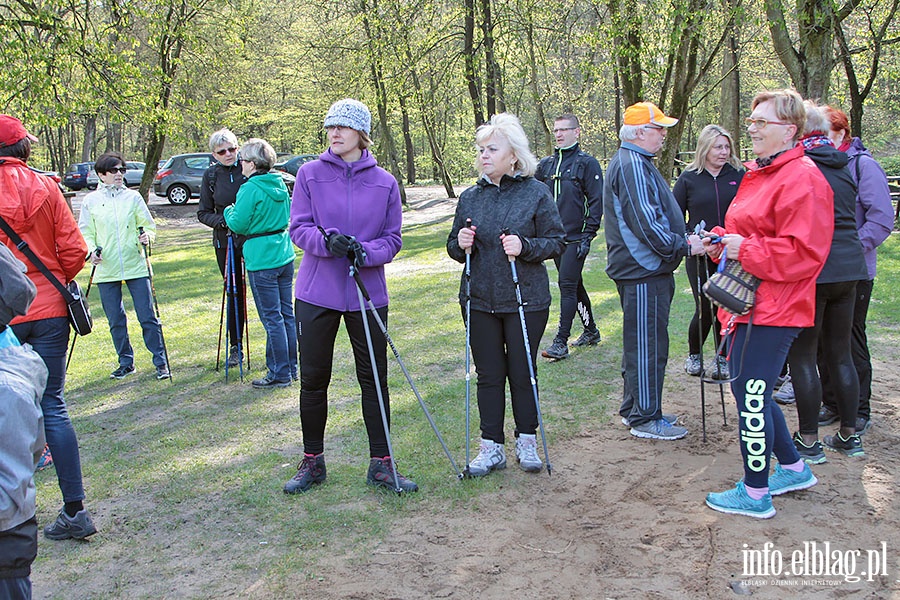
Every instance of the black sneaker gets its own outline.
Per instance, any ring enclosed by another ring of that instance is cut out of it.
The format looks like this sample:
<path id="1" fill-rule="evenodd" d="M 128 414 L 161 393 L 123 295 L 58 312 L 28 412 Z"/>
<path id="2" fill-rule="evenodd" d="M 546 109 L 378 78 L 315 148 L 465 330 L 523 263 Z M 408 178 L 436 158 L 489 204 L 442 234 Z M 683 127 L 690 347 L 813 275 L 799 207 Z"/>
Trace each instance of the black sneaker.
<path id="1" fill-rule="evenodd" d="M 259 389 L 276 388 L 282 388 L 292 386 L 292 380 L 280 381 L 274 379 L 267 375 L 266 377 L 254 380 L 250 384 L 255 388 Z"/>
<path id="2" fill-rule="evenodd" d="M 170 379 L 171 375 L 167 365 L 163 365 L 156 368 L 156 375 L 158 380 Z"/>
<path id="3" fill-rule="evenodd" d="M 861 457 L 865 455 L 862 446 L 859 434 L 853 434 L 846 439 L 838 432 L 832 436 L 825 436 L 822 441 L 825 446 L 832 450 L 840 452 L 850 457 Z"/>
<path id="4" fill-rule="evenodd" d="M 558 337 L 556 337 L 550 347 L 541 352 L 543 357 L 558 360 L 565 359 L 569 354 L 566 340 Z"/>
<path id="5" fill-rule="evenodd" d="M 284 485 L 283 492 L 289 494 L 295 494 L 304 492 L 310 489 L 312 485 L 324 482 L 326 478 L 326 467 L 323 454 L 313 455 L 305 455 L 299 464 L 297 473 Z"/>
<path id="6" fill-rule="evenodd" d="M 869 429 L 871 425 L 871 421 L 864 417 L 857 417 L 856 422 L 856 434 L 861 436 Z"/>
<path id="7" fill-rule="evenodd" d="M 820 427 L 832 424 L 839 419 L 839 414 L 828 407 L 823 405 L 820 409 L 818 417 L 818 424 Z"/>
<path id="8" fill-rule="evenodd" d="M 47 539 L 54 540 L 77 539 L 84 539 L 96 533 L 97 531 L 87 510 L 85 509 L 77 512 L 73 517 L 69 517 L 64 510 L 60 510 L 57 518 L 54 523 L 44 528 L 44 534 Z"/>
<path id="9" fill-rule="evenodd" d="M 241 364 L 243 358 L 241 346 L 235 344 L 230 346 L 229 355 L 227 361 L 228 368 L 237 367 Z"/>
<path id="10" fill-rule="evenodd" d="M 391 456 L 381 458 L 371 458 L 367 476 L 367 484 L 375 486 L 381 486 L 389 489 L 393 491 L 398 491 L 396 485 L 399 484 L 399 492 L 414 492 L 419 489 L 416 483 L 397 472 L 397 482 L 395 482 L 393 470 L 391 466 Z"/>
<path id="11" fill-rule="evenodd" d="M 601 335 L 597 329 L 589 330 L 585 329 L 583 333 L 575 341 L 570 344 L 573 347 L 593 346 L 601 342 Z"/>
<path id="12" fill-rule="evenodd" d="M 128 366 L 121 366 L 115 370 L 110 374 L 110 378 L 117 379 L 122 379 L 131 374 L 135 373 L 135 368 L 133 364 Z"/>
<path id="13" fill-rule="evenodd" d="M 803 460 L 809 464 L 821 464 L 827 462 L 827 460 L 821 445 L 818 440 L 809 445 L 804 442 L 799 432 L 795 432 L 793 439 L 795 447 Z"/>

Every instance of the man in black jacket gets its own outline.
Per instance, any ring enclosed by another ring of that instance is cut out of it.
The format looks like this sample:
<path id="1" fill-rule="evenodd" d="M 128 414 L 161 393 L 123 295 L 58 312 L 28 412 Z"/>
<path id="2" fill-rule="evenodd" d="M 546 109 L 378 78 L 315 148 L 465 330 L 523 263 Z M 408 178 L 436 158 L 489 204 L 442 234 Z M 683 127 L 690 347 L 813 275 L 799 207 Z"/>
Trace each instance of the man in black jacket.
<path id="1" fill-rule="evenodd" d="M 580 127 L 577 117 L 572 114 L 563 114 L 555 119 L 553 131 L 556 143 L 555 152 L 542 160 L 538 166 L 535 177 L 550 187 L 566 232 L 564 254 L 554 259 L 559 274 L 560 304 L 560 317 L 557 333 L 551 346 L 541 353 L 545 357 L 558 360 L 568 357 L 567 343 L 576 312 L 580 317 L 585 330 L 572 345 L 576 347 L 598 344 L 601 339 L 592 314 L 590 299 L 583 285 L 582 272 L 585 261 L 601 221 L 603 180 L 602 171 L 596 159 L 581 150 L 579 145 Z"/>

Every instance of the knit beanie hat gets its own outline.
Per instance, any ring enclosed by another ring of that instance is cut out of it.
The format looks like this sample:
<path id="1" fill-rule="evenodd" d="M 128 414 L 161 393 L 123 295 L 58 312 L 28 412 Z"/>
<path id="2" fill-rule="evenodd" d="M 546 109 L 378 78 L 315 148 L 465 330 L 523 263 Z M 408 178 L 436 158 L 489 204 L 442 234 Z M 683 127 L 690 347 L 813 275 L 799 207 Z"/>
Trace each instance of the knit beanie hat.
<path id="1" fill-rule="evenodd" d="M 34 284 L 26 274 L 26 265 L 18 260 L 4 244 L 0 243 L 0 330 L 6 327 L 13 318 L 26 313 L 36 295 L 36 288 Z"/>
<path id="2" fill-rule="evenodd" d="M 336 102 L 331 106 L 324 120 L 324 127 L 340 126 L 347 127 L 370 134 L 371 128 L 371 114 L 368 108 L 362 103 L 353 99 L 344 99 Z"/>

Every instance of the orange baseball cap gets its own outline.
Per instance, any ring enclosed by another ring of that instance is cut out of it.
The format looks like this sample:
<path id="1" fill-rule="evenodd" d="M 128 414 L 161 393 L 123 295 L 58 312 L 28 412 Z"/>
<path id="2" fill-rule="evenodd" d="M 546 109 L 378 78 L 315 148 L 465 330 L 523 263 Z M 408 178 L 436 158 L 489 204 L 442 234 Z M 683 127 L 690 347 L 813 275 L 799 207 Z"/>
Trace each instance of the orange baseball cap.
<path id="1" fill-rule="evenodd" d="M 663 127 L 673 127 L 678 121 L 678 119 L 667 116 L 654 104 L 650 102 L 639 102 L 626 108 L 624 118 L 624 124 L 638 126 L 651 124 Z"/>

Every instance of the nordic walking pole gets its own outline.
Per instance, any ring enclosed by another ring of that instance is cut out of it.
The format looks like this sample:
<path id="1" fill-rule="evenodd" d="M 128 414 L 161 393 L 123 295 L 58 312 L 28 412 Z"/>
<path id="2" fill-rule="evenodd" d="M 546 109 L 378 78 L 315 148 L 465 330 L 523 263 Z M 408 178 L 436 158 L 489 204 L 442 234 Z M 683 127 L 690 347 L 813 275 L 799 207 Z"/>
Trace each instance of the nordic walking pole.
<path id="1" fill-rule="evenodd" d="M 238 323 L 239 319 L 240 309 L 236 283 L 234 249 L 233 237 L 229 231 L 227 239 L 228 247 L 228 264 L 230 275 L 230 281 L 232 293 L 235 327 L 237 334 L 237 346 L 242 349 L 241 328 Z M 244 377 L 242 356 L 239 366 L 240 379 L 243 384 Z M 227 382 L 227 370 L 226 372 L 226 384 Z"/>
<path id="2" fill-rule="evenodd" d="M 226 242 L 226 252 L 224 282 L 224 289 L 223 294 L 227 297 L 227 301 L 223 301 L 224 318 L 226 323 L 228 318 L 231 316 L 231 304 L 233 300 L 234 292 L 232 284 L 231 267 L 231 261 L 232 245 Z M 229 370 L 229 360 L 230 350 L 233 343 L 230 334 L 230 328 L 226 324 L 225 329 L 226 348 L 227 346 L 225 365 L 225 383 L 228 384 Z M 222 326 L 222 321 L 220 321 L 220 331 Z M 230 233 L 227 238 L 230 242 Z"/>
<path id="3" fill-rule="evenodd" d="M 159 307 L 153 279 L 153 272 L 149 257 L 151 252 L 149 245 L 142 242 L 143 249 L 146 263 L 153 301 L 155 310 L 155 314 L 160 327 L 160 335 L 163 346 L 166 362 L 169 372 L 169 381 L 173 382 L 172 373 L 172 367 L 165 340 L 161 321 Z M 143 235 L 144 231 L 143 227 L 138 227 L 139 235 Z"/>
<path id="4" fill-rule="evenodd" d="M 67 371 L 72 358 L 75 345 L 79 336 L 76 333 L 73 338 L 66 363 L 65 371 Z M 95 263 L 92 267 L 88 285 L 84 295 L 85 301 L 87 300 L 91 288 L 97 265 Z M 102 247 L 98 246 L 93 253 L 100 257 L 102 251 Z"/>
<path id="5" fill-rule="evenodd" d="M 220 363 L 222 344 L 222 337 L 225 306 L 227 283 L 227 278 L 223 280 L 223 289 L 220 313 L 220 324 L 218 337 L 216 365 L 215 369 L 218 373 Z M 227 343 L 227 333 L 226 331 L 226 345 Z M 227 363 L 226 368 L 227 370 Z"/>
<path id="6" fill-rule="evenodd" d="M 525 317 L 524 308 L 517 272 L 515 256 L 508 255 L 507 257 L 511 268 L 512 277 L 514 284 L 524 342 L 526 361 L 528 365 L 529 372 L 534 398 L 545 457 L 545 461 L 547 465 L 548 476 L 552 474 L 552 465 L 549 458 L 548 449 L 540 405 L 536 376 L 533 364 Z M 504 236 L 511 234 L 508 228 L 504 228 L 502 232 Z"/>
<path id="7" fill-rule="evenodd" d="M 367 343 L 372 373 L 380 410 L 386 441 L 391 458 L 391 468 L 395 485 L 395 493 L 402 494 L 403 490 L 399 484 L 399 477 L 397 472 L 395 456 L 392 445 L 389 427 L 381 385 L 377 368 L 373 342 L 367 316 L 362 290 L 357 284 L 357 290 L 361 316 Z M 357 268 L 351 259 L 350 269 L 349 273 L 359 284 L 359 280 L 356 280 Z"/>
<path id="8" fill-rule="evenodd" d="M 458 479 L 462 479 L 464 476 L 457 466 L 448 448 L 422 398 L 409 373 L 386 327 L 368 293 L 362 280 L 359 270 L 353 267 L 352 273 L 360 295 L 360 303 L 365 298 L 371 313 L 390 347 L 398 363 L 421 407 L 427 419 L 438 439 Z"/>
<path id="9" fill-rule="evenodd" d="M 241 261 L 242 284 L 243 296 L 243 302 L 241 302 L 241 311 L 244 327 L 243 340 L 246 345 L 246 351 L 248 372 L 251 370 L 251 363 L 249 335 L 249 322 L 247 318 L 247 272 L 245 266 L 245 262 L 242 254 Z"/>
<path id="10" fill-rule="evenodd" d="M 465 433 L 465 458 L 466 460 L 465 473 L 468 474 L 470 461 L 470 415 L 471 393 L 471 354 L 470 350 L 471 332 L 471 325 L 470 321 L 471 313 L 471 260 L 472 248 L 471 246 L 465 250 L 465 284 L 466 296 L 465 319 Z M 466 223 L 466 228 L 471 228 L 472 222 L 471 218 L 467 218 Z"/>

